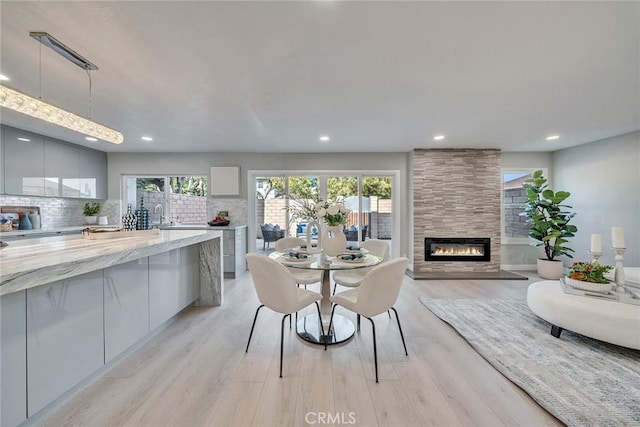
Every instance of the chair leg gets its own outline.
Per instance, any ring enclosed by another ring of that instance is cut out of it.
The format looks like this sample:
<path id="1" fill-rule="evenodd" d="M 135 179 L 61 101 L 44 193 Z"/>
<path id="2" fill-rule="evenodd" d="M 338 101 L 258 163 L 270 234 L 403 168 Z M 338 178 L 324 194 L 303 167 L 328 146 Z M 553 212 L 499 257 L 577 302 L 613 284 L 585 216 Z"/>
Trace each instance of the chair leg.
<path id="1" fill-rule="evenodd" d="M 390 310 L 387 310 L 388 317 L 391 318 Z"/>
<path id="2" fill-rule="evenodd" d="M 333 304 L 333 305 L 330 318 L 330 322 L 327 330 L 325 336 L 325 351 L 327 350 L 328 342 L 331 331 L 332 326 L 332 322 L 335 310 L 335 309 L 337 306 L 337 304 Z M 321 317 L 320 319 L 320 323 L 322 321 Z"/>
<path id="3" fill-rule="evenodd" d="M 264 307 L 264 303 L 257 308 L 252 325 L 248 341 L 245 352 L 248 352 L 249 345 L 251 340 L 254 329 L 256 322 L 259 310 Z"/>
<path id="4" fill-rule="evenodd" d="M 360 322 L 361 318 L 360 314 L 357 314 L 357 332 L 360 332 Z"/>
<path id="5" fill-rule="evenodd" d="M 337 281 L 334 285 L 333 291 L 332 295 L 335 295 L 337 286 Z"/>
<path id="6" fill-rule="evenodd" d="M 374 359 L 375 373 L 376 379 L 376 383 L 378 383 L 378 374 L 377 353 L 377 346 L 376 341 L 375 324 L 373 320 L 374 319 L 368 318 L 370 321 L 372 325 L 373 339 Z"/>
<path id="7" fill-rule="evenodd" d="M 325 336 L 325 334 L 322 322 L 322 318 L 321 314 L 320 307 L 319 303 L 316 301 L 315 303 L 318 313 L 321 330 L 322 336 Z"/>
<path id="8" fill-rule="evenodd" d="M 405 355 L 409 356 L 408 355 L 408 354 L 405 341 L 400 323 L 397 311 L 396 310 L 394 307 L 391 307 L 391 310 L 393 310 L 395 314 L 397 322 L 402 340 L 405 351 Z"/>
<path id="9" fill-rule="evenodd" d="M 286 317 L 289 316 L 290 318 L 290 314 L 288 314 L 283 316 L 281 324 L 281 332 L 280 353 L 280 378 L 282 378 L 283 364 L 283 345 L 284 329 L 284 325 Z"/>
<path id="10" fill-rule="evenodd" d="M 289 324 L 291 330 L 292 328 L 292 319 L 290 315 L 289 316 Z M 296 313 L 297 315 L 297 312 Z"/>

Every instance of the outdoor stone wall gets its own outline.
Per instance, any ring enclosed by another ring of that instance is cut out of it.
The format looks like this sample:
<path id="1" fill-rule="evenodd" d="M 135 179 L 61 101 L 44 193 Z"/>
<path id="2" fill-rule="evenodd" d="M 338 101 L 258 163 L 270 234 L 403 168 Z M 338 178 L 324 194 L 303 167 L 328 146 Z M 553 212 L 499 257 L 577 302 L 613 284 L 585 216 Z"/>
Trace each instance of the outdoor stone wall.
<path id="1" fill-rule="evenodd" d="M 265 223 L 278 224 L 282 229 L 286 229 L 286 210 L 285 212 L 286 200 L 283 198 L 274 198 L 265 200 L 264 209 L 264 222 L 258 225 L 267 224 Z M 295 229 L 293 229 L 293 234 L 289 234 L 295 236 Z M 295 224 L 291 226 L 295 228 Z"/>
<path id="2" fill-rule="evenodd" d="M 169 211 L 165 213 L 165 222 L 175 221 L 178 222 L 204 222 L 208 221 L 206 213 L 207 199 L 205 196 L 194 196 L 182 194 L 169 193 Z M 150 220 L 151 224 L 160 222 L 160 212 L 154 212 L 154 208 L 159 204 L 164 206 L 164 193 L 156 191 L 137 190 L 136 195 L 136 202 L 143 198 L 145 207 L 150 210 Z"/>
<path id="3" fill-rule="evenodd" d="M 414 229 L 413 234 L 414 251 L 413 256 L 413 273 L 428 272 L 500 272 L 501 174 L 501 151 L 491 149 L 447 149 L 425 150 L 414 150 L 412 158 L 413 170 Z M 437 237 L 467 237 L 476 238 L 487 237 L 491 239 L 491 262 L 425 262 L 424 240 L 426 236 Z"/>
<path id="4" fill-rule="evenodd" d="M 503 193 L 505 224 L 505 237 L 528 237 L 530 226 L 527 222 L 527 217 L 518 215 L 523 211 L 523 205 L 527 200 L 526 189 L 522 188 L 505 189 Z"/>

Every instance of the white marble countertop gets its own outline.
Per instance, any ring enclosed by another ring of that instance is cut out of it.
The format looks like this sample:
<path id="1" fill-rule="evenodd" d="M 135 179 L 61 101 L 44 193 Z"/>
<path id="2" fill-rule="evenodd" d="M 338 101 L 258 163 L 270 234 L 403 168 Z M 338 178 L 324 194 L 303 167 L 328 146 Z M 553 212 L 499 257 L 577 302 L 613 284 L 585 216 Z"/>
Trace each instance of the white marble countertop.
<path id="1" fill-rule="evenodd" d="M 194 230 L 158 230 L 157 234 L 145 233 L 139 236 L 99 240 L 88 240 L 79 235 L 32 238 L 10 241 L 8 246 L 0 250 L 0 295 L 11 293 L 104 268 L 209 240 L 222 237 L 222 232 L 213 230 L 204 231 Z"/>
<path id="2" fill-rule="evenodd" d="M 50 235 L 60 233 L 71 233 L 77 231 L 79 236 L 82 229 L 86 228 L 88 226 L 69 226 L 65 227 L 61 227 L 49 229 L 16 230 L 3 232 L 0 232 L 0 240 L 3 240 L 3 238 L 18 238 L 22 236 L 27 236 Z"/>
<path id="3" fill-rule="evenodd" d="M 210 226 L 206 223 L 181 223 L 179 224 L 169 224 L 160 226 L 161 229 L 172 230 L 177 230 L 181 229 L 185 230 L 234 230 L 238 228 L 246 228 L 248 225 L 239 225 L 231 224 L 227 226 Z"/>

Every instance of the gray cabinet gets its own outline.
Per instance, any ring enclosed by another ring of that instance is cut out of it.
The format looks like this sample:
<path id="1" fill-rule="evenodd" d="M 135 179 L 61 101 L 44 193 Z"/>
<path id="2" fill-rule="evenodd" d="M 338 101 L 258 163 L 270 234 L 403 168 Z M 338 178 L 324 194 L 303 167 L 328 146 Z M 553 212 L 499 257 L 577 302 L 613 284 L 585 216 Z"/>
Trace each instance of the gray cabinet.
<path id="1" fill-rule="evenodd" d="M 0 143 L 0 193 L 4 194 L 107 199 L 107 153 L 56 140 L 49 139 L 36 134 L 9 127 L 2 126 Z"/>
<path id="2" fill-rule="evenodd" d="M 4 194 L 5 193 L 4 184 L 4 133 L 3 129 L 0 129 L 0 194 Z"/>
<path id="3" fill-rule="evenodd" d="M 45 192 L 44 163 L 44 142 L 42 138 L 37 135 L 11 128 L 3 128 L 4 140 L 4 185 L 6 194 L 44 196 Z"/>
<path id="4" fill-rule="evenodd" d="M 191 246 L 180 248 L 180 283 L 179 308 L 180 310 L 192 303 L 199 297 L 200 280 L 199 263 L 199 245 L 191 245 Z"/>
<path id="5" fill-rule="evenodd" d="M 103 269 L 69 279 L 59 281 L 27 290 L 27 368 L 28 416 L 31 416 L 99 368 L 104 362 L 103 319 Z"/>
<path id="6" fill-rule="evenodd" d="M 176 249 L 170 251 L 155 255 L 149 257 L 149 320 L 150 330 L 154 329 L 179 311 L 180 291 L 180 250 Z"/>
<path id="7" fill-rule="evenodd" d="M 49 140 L 44 140 L 44 175 L 46 179 L 45 196 L 67 197 L 80 197 L 80 155 L 77 146 L 57 142 Z"/>
<path id="8" fill-rule="evenodd" d="M 110 361 L 145 336 L 149 331 L 148 257 L 104 269 L 104 322 L 105 344 L 105 363 Z"/>
<path id="9" fill-rule="evenodd" d="M 79 148 L 80 162 L 79 166 L 80 194 L 80 198 L 88 198 L 107 199 L 107 153 L 89 149 Z"/>
<path id="10" fill-rule="evenodd" d="M 247 227 L 237 227 L 234 229 L 227 229 L 223 230 L 223 266 L 224 276 L 232 278 L 236 277 L 246 270 L 247 236 Z"/>
<path id="11" fill-rule="evenodd" d="M 2 350 L 0 362 L 0 399 L 1 403 L 0 412 L 0 426 L 15 426 L 27 419 L 26 360 L 26 291 L 22 291 L 0 297 L 0 346 Z"/>

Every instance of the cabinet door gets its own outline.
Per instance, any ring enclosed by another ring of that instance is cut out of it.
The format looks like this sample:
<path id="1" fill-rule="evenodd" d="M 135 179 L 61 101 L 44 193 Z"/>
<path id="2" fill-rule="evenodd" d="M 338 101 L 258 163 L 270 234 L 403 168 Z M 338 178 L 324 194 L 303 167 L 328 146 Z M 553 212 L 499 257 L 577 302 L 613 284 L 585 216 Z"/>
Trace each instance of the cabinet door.
<path id="1" fill-rule="evenodd" d="M 235 231 L 235 272 L 236 276 L 245 271 L 246 271 L 246 258 L 245 256 L 247 252 L 247 227 L 237 228 Z"/>
<path id="2" fill-rule="evenodd" d="M 180 256 L 181 260 L 180 265 L 180 301 L 179 310 L 189 305 L 199 297 L 200 280 L 199 265 L 199 245 L 197 244 L 186 247 L 180 248 Z"/>
<path id="3" fill-rule="evenodd" d="M 150 330 L 154 329 L 179 311 L 180 263 L 180 253 L 179 248 L 171 251 L 155 255 L 149 257 L 149 290 Z"/>
<path id="4" fill-rule="evenodd" d="M 105 363 L 111 360 L 149 333 L 148 257 L 104 269 L 104 298 L 105 340 Z"/>
<path id="5" fill-rule="evenodd" d="M 68 197 L 80 197 L 79 162 L 79 149 L 72 145 L 49 140 L 44 140 L 45 172 L 45 180 L 46 184 L 45 191 L 45 196 Z"/>
<path id="6" fill-rule="evenodd" d="M 107 199 L 107 156 L 105 152 L 80 148 L 80 197 L 85 198 Z"/>
<path id="7" fill-rule="evenodd" d="M 44 161 L 44 141 L 37 135 L 11 128 L 4 128 L 4 181 L 6 194 L 43 196 L 45 194 Z"/>
<path id="8" fill-rule="evenodd" d="M 27 368 L 28 412 L 31 416 L 78 383 L 104 364 L 103 307 L 103 269 L 69 279 L 59 281 L 27 290 Z"/>
<path id="9" fill-rule="evenodd" d="M 5 193 L 4 186 L 4 129 L 0 129 L 0 194 L 4 194 Z"/>
<path id="10" fill-rule="evenodd" d="M 1 350 L 0 369 L 0 395 L 1 399 L 0 414 L 0 426 L 15 426 L 26 420 L 27 412 L 26 367 L 26 291 L 21 291 L 0 297 L 0 346 Z"/>

